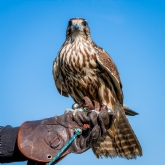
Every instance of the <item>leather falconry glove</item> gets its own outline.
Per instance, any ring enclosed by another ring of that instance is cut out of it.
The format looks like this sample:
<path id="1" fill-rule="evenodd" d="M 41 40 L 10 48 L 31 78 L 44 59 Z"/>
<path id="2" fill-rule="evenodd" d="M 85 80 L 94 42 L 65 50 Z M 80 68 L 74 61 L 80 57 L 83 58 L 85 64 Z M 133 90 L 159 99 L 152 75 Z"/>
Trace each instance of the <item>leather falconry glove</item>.
<path id="1" fill-rule="evenodd" d="M 41 164 L 45 164 L 49 162 L 60 150 L 68 141 L 74 134 L 75 127 L 82 129 L 82 134 L 77 137 L 54 164 L 58 162 L 68 154 L 71 153 L 75 153 L 79 154 L 84 152 L 90 148 L 92 144 L 96 142 L 106 131 L 111 125 L 114 119 L 115 114 L 107 112 L 106 105 L 100 108 L 100 104 L 95 101 L 92 102 L 88 97 L 83 97 L 83 104 L 79 105 L 85 110 L 83 111 L 78 111 L 74 115 L 72 111 L 64 114 L 63 115 L 36 121 L 28 121 L 22 124 L 19 131 L 18 136 L 18 147 L 21 152 L 25 156 L 29 159 L 28 165 L 37 164 L 37 165 Z"/>

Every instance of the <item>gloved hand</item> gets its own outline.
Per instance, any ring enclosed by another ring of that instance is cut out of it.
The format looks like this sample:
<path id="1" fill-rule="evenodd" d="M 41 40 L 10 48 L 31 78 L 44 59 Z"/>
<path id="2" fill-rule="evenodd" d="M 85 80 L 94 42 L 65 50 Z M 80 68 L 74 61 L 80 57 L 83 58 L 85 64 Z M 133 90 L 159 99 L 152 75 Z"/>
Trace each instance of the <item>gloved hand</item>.
<path id="1" fill-rule="evenodd" d="M 115 114 L 112 112 L 108 112 L 108 110 L 107 106 L 103 105 L 102 104 L 101 108 L 99 103 L 95 101 L 91 101 L 88 97 L 84 97 L 82 103 L 80 103 L 80 107 L 83 108 L 85 108 L 85 112 L 78 111 L 76 114 L 77 115 L 73 115 L 73 119 L 78 125 L 82 127 L 84 123 L 85 127 L 89 128 L 89 132 L 88 136 L 85 140 L 83 144 L 85 145 L 87 143 L 96 143 L 100 136 L 102 136 L 105 132 L 106 134 L 106 130 L 109 129 L 115 118 Z M 82 145 L 82 142 L 81 143 Z"/>
<path id="2" fill-rule="evenodd" d="M 35 121 L 25 122 L 21 127 L 18 134 L 18 145 L 19 149 L 23 154 L 25 156 L 29 159 L 35 162 L 41 162 L 46 163 L 50 161 L 60 150 L 74 134 L 75 127 L 82 129 L 82 135 L 78 136 L 68 148 L 60 157 L 55 163 L 59 161 L 69 153 L 80 153 L 84 152 L 90 148 L 93 143 L 97 142 L 100 136 L 102 136 L 111 125 L 113 121 L 114 114 L 108 112 L 105 105 L 100 108 L 100 104 L 94 101 L 92 102 L 89 98 L 85 97 L 83 100 L 83 104 L 80 106 L 86 110 L 84 111 L 78 111 L 74 116 L 72 112 L 67 113 L 60 116 L 56 116 L 51 118 Z"/>

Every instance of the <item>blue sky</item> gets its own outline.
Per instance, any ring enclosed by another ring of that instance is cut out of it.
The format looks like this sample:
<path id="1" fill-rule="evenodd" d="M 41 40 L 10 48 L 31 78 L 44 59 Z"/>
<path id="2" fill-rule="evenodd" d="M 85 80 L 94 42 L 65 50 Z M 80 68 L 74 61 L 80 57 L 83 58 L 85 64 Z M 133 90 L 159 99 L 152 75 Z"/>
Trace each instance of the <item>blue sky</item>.
<path id="1" fill-rule="evenodd" d="M 0 0 L 0 98 L 0 125 L 4 125 L 20 126 L 24 121 L 31 120 L 36 120 L 63 114 L 65 109 L 71 107 L 73 102 L 71 98 L 67 98 L 60 96 L 55 87 L 52 72 L 52 63 L 56 55 L 65 39 L 65 35 L 68 19 L 75 17 L 82 17 L 87 19 L 91 30 L 91 35 L 93 39 L 99 46 L 104 48 L 112 57 L 118 67 L 120 73 L 123 86 L 124 96 L 124 102 L 130 107 L 141 114 L 135 117 L 129 117 L 130 122 L 141 144 L 143 151 L 143 156 L 139 157 L 135 160 L 128 160 L 120 158 L 110 159 L 96 159 L 91 150 L 79 155 L 71 154 L 57 164 L 62 165 L 69 164 L 76 165 L 93 164 L 98 165 L 102 164 L 106 165 L 110 164 L 117 165 L 122 163 L 122 165 L 137 165 L 142 164 L 153 165 L 157 164 L 161 165 L 165 163 L 165 158 L 164 154 L 165 146 L 165 101 L 164 97 L 165 89 L 164 85 L 165 77 L 165 1 L 157 0 L 83 0 L 9 0 Z M 19 163 L 12 163 L 12 165 L 25 165 L 26 161 Z"/>

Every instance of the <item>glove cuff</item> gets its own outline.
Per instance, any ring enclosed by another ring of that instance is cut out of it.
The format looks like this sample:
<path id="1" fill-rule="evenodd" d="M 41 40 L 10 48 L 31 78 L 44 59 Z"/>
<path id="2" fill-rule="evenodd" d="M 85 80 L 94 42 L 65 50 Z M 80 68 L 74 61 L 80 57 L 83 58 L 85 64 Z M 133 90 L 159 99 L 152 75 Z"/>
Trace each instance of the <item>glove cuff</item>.
<path id="1" fill-rule="evenodd" d="M 59 151 L 70 138 L 69 133 L 68 135 L 68 130 L 63 127 L 56 122 L 55 117 L 54 117 L 46 119 L 35 121 L 28 121 L 22 124 L 18 133 L 18 147 L 21 152 L 25 156 L 29 159 L 39 162 L 44 162 L 46 163 L 50 161 Z M 67 149 L 61 156 L 58 160 L 57 162 L 61 160 L 63 158 L 69 153 Z"/>

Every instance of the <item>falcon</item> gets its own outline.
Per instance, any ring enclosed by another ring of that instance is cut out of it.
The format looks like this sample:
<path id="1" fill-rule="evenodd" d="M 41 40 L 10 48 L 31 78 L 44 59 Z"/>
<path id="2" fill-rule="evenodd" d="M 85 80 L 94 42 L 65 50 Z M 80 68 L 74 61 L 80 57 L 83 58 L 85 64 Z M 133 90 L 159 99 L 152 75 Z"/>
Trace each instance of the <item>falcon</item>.
<path id="1" fill-rule="evenodd" d="M 126 116 L 127 110 L 125 113 L 124 109 L 128 109 L 123 105 L 123 95 L 122 86 L 120 78 L 119 73 L 115 64 L 112 59 L 105 50 L 95 44 L 90 35 L 90 29 L 86 20 L 82 18 L 73 18 L 69 20 L 68 25 L 66 32 L 66 39 L 53 63 L 53 74 L 55 82 L 56 87 L 60 94 L 67 97 L 71 96 L 75 102 L 79 103 L 85 95 L 89 97 L 89 98 L 107 106 L 109 110 L 113 111 L 116 115 L 116 119 L 113 124 L 102 137 L 98 139 L 96 143 L 92 145 L 92 149 L 94 153 L 98 158 L 103 156 L 112 158 L 117 156 L 129 159 L 135 158 L 142 155 L 142 150 L 139 142 Z"/>

